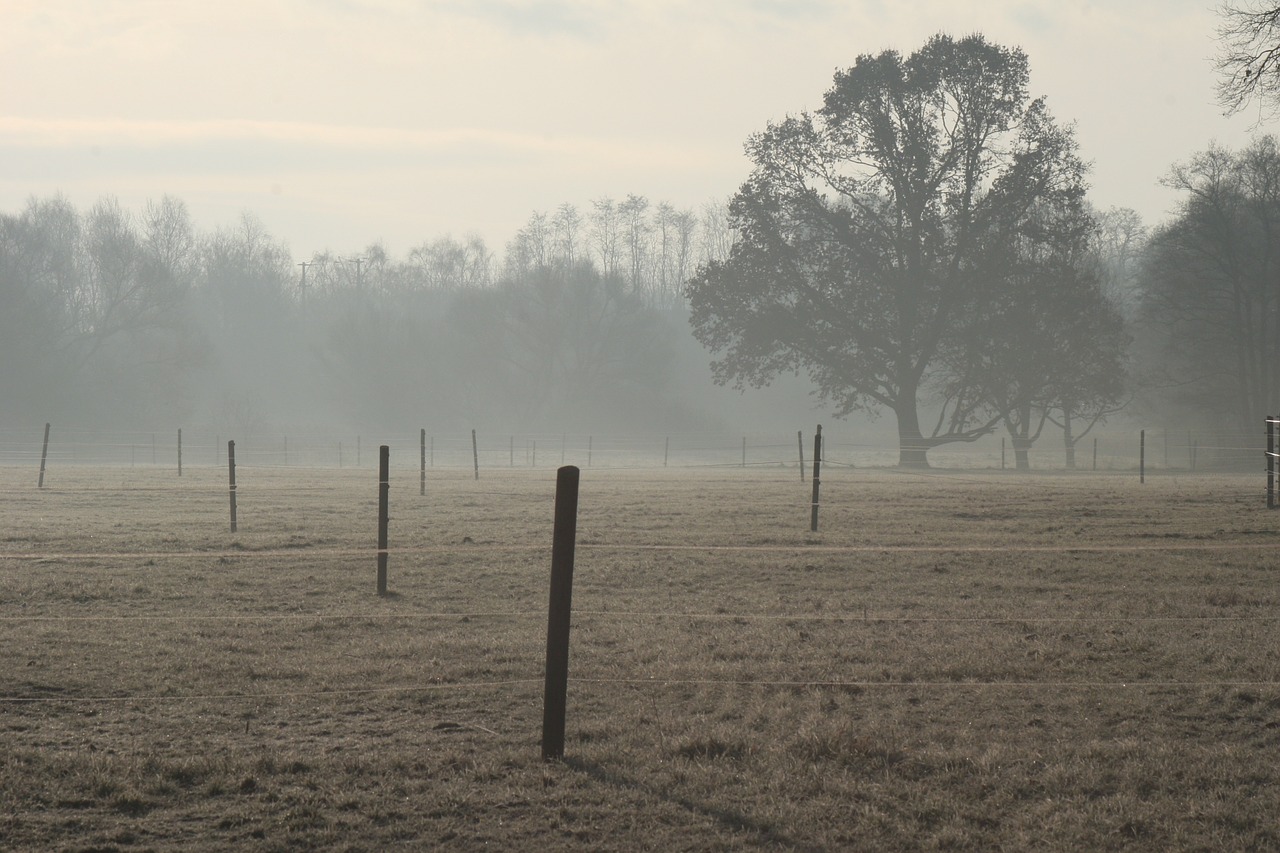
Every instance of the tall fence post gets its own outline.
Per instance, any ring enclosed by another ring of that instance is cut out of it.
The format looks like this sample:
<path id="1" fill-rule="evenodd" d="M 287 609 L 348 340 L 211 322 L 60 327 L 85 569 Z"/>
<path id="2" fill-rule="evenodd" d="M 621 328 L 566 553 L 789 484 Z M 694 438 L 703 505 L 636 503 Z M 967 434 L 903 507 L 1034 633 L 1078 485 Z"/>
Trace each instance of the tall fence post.
<path id="1" fill-rule="evenodd" d="M 819 424 L 816 429 L 814 442 L 812 483 L 811 520 L 811 532 L 817 532 L 818 528 L 820 478 L 820 467 L 822 455 L 822 442 L 821 425 Z"/>
<path id="2" fill-rule="evenodd" d="M 473 449 L 474 479 L 479 480 L 478 448 L 476 430 L 472 428 L 471 434 Z"/>
<path id="3" fill-rule="evenodd" d="M 747 440 L 745 436 L 743 436 L 742 440 L 741 467 L 745 468 L 746 464 Z"/>
<path id="4" fill-rule="evenodd" d="M 427 455 L 427 442 L 425 428 L 420 431 L 420 495 L 425 497 Z"/>
<path id="5" fill-rule="evenodd" d="M 551 583 L 550 587 L 542 742 L 542 759 L 546 761 L 562 759 L 564 752 L 572 583 L 576 534 L 576 521 L 580 472 L 576 466 L 565 466 L 558 469 L 555 499 Z"/>
<path id="6" fill-rule="evenodd" d="M 48 421 L 45 425 L 38 481 L 38 488 L 43 488 L 43 484 L 46 467 L 49 440 L 51 425 Z"/>
<path id="7" fill-rule="evenodd" d="M 1093 440 L 1093 449 L 1092 470 L 1095 471 L 1097 470 L 1097 460 L 1098 440 L 1096 436 Z"/>
<path id="8" fill-rule="evenodd" d="M 803 451 L 803 437 L 802 430 L 798 430 L 797 433 L 799 456 L 800 479 L 803 484 L 805 477 L 804 469 L 805 465 Z"/>
<path id="9" fill-rule="evenodd" d="M 1140 483 L 1145 483 L 1145 429 L 1140 431 Z"/>
<path id="10" fill-rule="evenodd" d="M 668 467 L 669 451 L 669 436 L 665 437 L 664 444 L 664 459 L 663 466 L 664 468 Z"/>
<path id="11" fill-rule="evenodd" d="M 1266 461 L 1267 483 L 1267 507 L 1273 510 L 1276 506 L 1276 466 L 1277 468 L 1275 417 L 1266 416 Z"/>
<path id="12" fill-rule="evenodd" d="M 178 476 L 182 477 L 182 430 L 180 427 L 177 431 L 177 468 Z"/>
<path id="13" fill-rule="evenodd" d="M 591 467 L 592 463 L 593 447 L 593 436 L 589 435 L 588 440 L 588 467 Z"/>
<path id="14" fill-rule="evenodd" d="M 230 532 L 237 533 L 237 493 L 235 463 L 235 440 L 228 440 L 228 447 L 229 494 L 230 502 Z"/>
<path id="15" fill-rule="evenodd" d="M 377 595 L 385 595 L 387 590 L 388 535 L 389 517 L 389 445 L 381 445 L 379 453 L 379 493 L 377 571 Z"/>
<path id="16" fill-rule="evenodd" d="M 1001 470 L 1005 470 L 1006 466 L 1006 441 L 1005 437 L 1001 437 Z"/>

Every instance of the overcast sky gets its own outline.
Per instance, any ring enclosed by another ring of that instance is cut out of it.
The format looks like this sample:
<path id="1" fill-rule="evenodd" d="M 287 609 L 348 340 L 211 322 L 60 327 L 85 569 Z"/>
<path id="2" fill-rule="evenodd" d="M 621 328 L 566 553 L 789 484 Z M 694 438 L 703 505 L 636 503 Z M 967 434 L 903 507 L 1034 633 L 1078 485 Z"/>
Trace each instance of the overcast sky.
<path id="1" fill-rule="evenodd" d="M 731 195 L 749 171 L 741 144 L 770 120 L 819 106 L 836 70 L 887 47 L 910 53 L 940 30 L 959 36 L 980 30 L 992 42 L 1023 47 L 1031 60 L 1031 93 L 1045 96 L 1058 119 L 1075 122 L 1082 153 L 1092 164 L 1093 203 L 1133 207 L 1152 225 L 1166 218 L 1177 198 L 1158 183 L 1169 168 L 1215 141 L 1235 148 L 1247 143 L 1256 115 L 1225 119 L 1213 100 L 1216 4 L 1205 0 L 632 0 L 312 0 L 0 0 L 0 212 L 17 212 L 29 197 L 63 193 L 81 208 L 110 193 L 132 210 L 167 193 L 185 200 L 201 229 L 231 225 L 248 210 L 300 258 L 327 247 L 342 254 L 381 239 L 395 257 L 431 238 L 477 233 L 499 249 L 534 211 L 633 193 L 688 209 Z"/>

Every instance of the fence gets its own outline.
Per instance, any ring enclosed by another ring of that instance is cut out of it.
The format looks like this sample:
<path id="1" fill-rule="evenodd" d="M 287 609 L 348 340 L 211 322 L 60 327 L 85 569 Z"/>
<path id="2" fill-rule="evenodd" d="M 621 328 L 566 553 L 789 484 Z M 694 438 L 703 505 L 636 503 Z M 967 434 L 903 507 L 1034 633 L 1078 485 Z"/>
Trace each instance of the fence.
<path id="1" fill-rule="evenodd" d="M 399 435 L 381 431 L 376 436 L 319 432 L 241 435 L 199 427 L 156 431 L 104 431 L 53 424 L 48 447 L 48 466 L 95 465 L 174 468 L 224 466 L 227 440 L 234 440 L 241 465 L 322 468 L 358 468 L 375 465 L 379 445 L 388 444 L 395 469 L 418 469 L 420 454 L 425 468 L 553 468 L 568 464 L 583 468 L 800 467 L 805 450 L 797 451 L 795 432 L 693 433 L 646 434 L 518 433 L 477 430 L 474 446 L 470 432 L 433 433 L 420 427 L 405 428 Z M 1205 472 L 1256 469 L 1263 437 L 1253 434 L 1146 429 L 1146 471 Z M 824 459 L 830 465 L 885 468 L 898 463 L 898 446 L 892 437 L 865 437 L 848 424 L 825 424 Z M 1143 429 L 1115 429 L 1088 436 L 1075 447 L 1075 470 L 1113 472 L 1138 470 Z M 1001 470 L 1015 467 L 1011 444 L 997 434 L 969 443 L 946 444 L 929 451 L 930 464 L 939 469 Z M 41 425 L 26 429 L 0 429 L 0 466 L 37 466 L 41 456 Z M 1063 446 L 1045 437 L 1029 452 L 1033 470 L 1063 470 L 1067 464 Z"/>
<path id="2" fill-rule="evenodd" d="M 847 545 L 836 545 L 826 549 L 818 542 L 804 540 L 794 544 L 774 544 L 719 542 L 704 543 L 667 540 L 652 544 L 626 543 L 615 545 L 597 540 L 583 543 L 585 549 L 617 548 L 637 553 L 652 550 L 667 553 L 690 551 L 713 554 L 737 551 L 775 554 L 814 553 L 864 554 L 962 552 L 976 549 L 962 544 L 935 546 L 886 545 L 874 542 L 863 548 Z M 42 561 L 56 565 L 81 559 L 102 560 L 123 559 L 129 561 L 178 559 L 251 559 L 275 561 L 300 551 L 277 547 L 219 549 L 200 545 L 187 552 L 173 547 L 127 553 L 52 553 L 47 548 L 24 552 L 15 551 L 14 539 L 10 539 L 4 550 L 0 550 L 0 560 L 28 566 Z M 861 622 L 882 625 L 901 623 L 919 624 L 928 622 L 977 621 L 1019 624 L 1024 623 L 1153 620 L 1174 625 L 1204 621 L 1211 617 L 1174 615 L 1120 616 L 1070 616 L 1024 613 L 961 617 L 952 615 L 919 613 L 900 617 L 863 611 Z M 370 570 L 376 556 L 378 568 L 378 593 L 386 591 L 386 559 L 388 555 L 438 554 L 461 554 L 466 546 L 454 544 L 444 548 L 409 545 L 399 550 L 388 547 L 385 530 L 386 510 L 381 498 L 386 492 L 387 477 L 380 471 L 378 478 L 368 477 L 367 492 L 380 495 L 377 519 L 380 529 L 376 548 L 355 541 L 328 546 L 326 551 L 308 550 L 300 552 L 312 557 L 328 555 L 342 557 L 347 563 L 352 556 L 362 555 L 370 558 Z M 750 613 L 726 608 L 723 612 L 707 611 L 600 609 L 583 610 L 586 615 L 615 619 L 653 619 L 736 620 L 745 624 L 761 621 L 800 623 L 831 621 L 857 621 L 857 613 L 826 614 L 810 612 Z M 694 677 L 662 679 L 662 683 L 749 684 L 777 687 L 807 686 L 845 688 L 853 687 L 868 688 L 959 689 L 965 686 L 951 681 L 903 681 L 890 678 L 822 678 L 807 674 L 793 678 L 705 679 Z M 533 672 L 525 672 L 511 677 L 444 685 L 398 685 L 343 689 L 296 689 L 275 694 L 263 693 L 249 695 L 232 692 L 205 694 L 197 698 L 221 701 L 257 701 L 274 696 L 322 696 L 424 690 L 472 690 L 500 688 L 506 685 L 528 685 L 538 680 Z M 1006 553 L 1027 553 L 1050 550 L 1063 553 L 1133 553 L 1157 550 L 1164 552 L 1191 552 L 1211 550 L 1233 553 L 1243 549 L 1270 549 L 1269 542 L 1240 542 L 1155 545 L 1145 541 L 1130 545 L 1071 543 L 1045 546 L 1027 545 L 1022 547 L 1006 545 L 986 548 L 985 552 Z M 237 620 L 260 619 L 284 623 L 300 620 L 387 618 L 377 614 L 296 614 L 265 613 L 257 615 L 210 615 L 166 617 L 180 620 L 223 619 Z M 414 615 L 419 619 L 452 619 L 490 616 L 531 618 L 536 611 L 529 606 L 514 609 L 481 611 L 463 609 L 419 612 Z M 116 701 L 184 701 L 192 696 L 166 697 L 162 696 L 84 697 L 81 701 L 69 698 L 12 695 L 0 697 L 0 702 L 73 701 L 101 702 Z M 1277 681 L 1268 678 L 1242 677 L 1237 679 L 1167 679 L 1150 681 L 1157 686 L 1216 686 L 1249 684 L 1277 687 Z M 808 515 L 807 489 L 796 484 L 788 515 L 794 517 L 793 531 L 802 531 Z M 1116 688 L 1120 683 L 1104 679 L 1096 679 L 1088 682 L 1048 681 L 1040 684 L 1055 689 L 1074 687 L 1095 688 Z M 585 678 L 580 683 L 619 683 L 652 684 L 652 679 L 638 673 L 625 673 L 616 678 Z M 506 493 L 506 497 L 534 502 L 543 508 L 549 496 L 534 489 L 517 493 Z M 559 619 L 561 626 L 553 632 L 567 643 L 568 593 L 564 590 Z M 564 537 L 557 535 L 542 542 L 500 547 L 496 553 L 510 553 L 510 548 L 545 553 L 549 539 Z M 37 622 L 46 617 L 38 615 L 17 615 L 10 610 L 0 621 L 15 623 Z M 281 500 L 283 504 L 294 504 L 303 487 L 290 487 Z M 148 618 L 145 614 L 113 617 L 126 626 Z M 1274 622 L 1277 618 L 1272 612 L 1235 618 Z M 850 471 L 843 482 L 837 478 L 828 478 L 825 485 L 849 485 L 854 475 Z M 186 489 L 168 488 L 177 493 L 201 494 L 203 485 L 193 485 Z M 1027 683 L 985 684 L 989 688 L 1026 688 Z M 503 492 L 462 492 L 459 486 L 459 497 L 498 494 Z M 554 616 L 548 625 L 548 655 L 552 644 Z M 730 506 L 718 508 L 731 514 L 743 508 Z M 567 674 L 556 676 L 556 685 L 568 682 Z M 550 664 L 546 673 L 548 691 L 552 689 Z M 355 481 L 348 476 L 341 481 L 346 489 Z M 572 550 L 570 546 L 568 573 L 572 580 Z M 368 529 L 374 528 L 374 515 L 368 512 Z M 49 615 L 50 620 L 64 621 L 65 616 Z M 557 754 L 553 735 L 551 757 Z M 946 477 L 935 477 L 933 482 L 946 482 Z M 556 522 L 560 521 L 559 504 L 557 500 Z M 276 476 L 288 478 L 287 472 L 276 472 Z M 455 473 L 454 482 L 467 479 Z M 842 498 L 849 501 L 851 492 L 845 491 Z M 74 497 L 74 490 L 67 490 L 63 494 Z M 358 505 L 359 501 L 348 498 L 346 502 Z M 980 689 L 982 685 L 970 685 L 968 689 Z M 322 490 L 332 495 L 333 488 Z M 74 626 L 75 619 L 65 619 Z"/>

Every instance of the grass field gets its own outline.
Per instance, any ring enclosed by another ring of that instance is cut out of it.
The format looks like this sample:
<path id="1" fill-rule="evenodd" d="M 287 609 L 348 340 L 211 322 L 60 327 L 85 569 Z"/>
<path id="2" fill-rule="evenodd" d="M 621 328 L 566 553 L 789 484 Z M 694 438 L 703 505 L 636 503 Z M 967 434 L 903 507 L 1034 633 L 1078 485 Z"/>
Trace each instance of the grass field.
<path id="1" fill-rule="evenodd" d="M 1280 850 L 1280 562 L 1280 513 L 1266 510 L 1261 476 L 1032 475 L 832 468 L 824 472 L 821 532 L 809 533 L 809 487 L 793 467 L 582 471 L 565 761 L 543 764 L 540 749 L 554 470 L 431 470 L 427 496 L 419 496 L 417 472 L 393 475 L 388 596 L 375 595 L 376 474 L 352 469 L 241 468 L 238 533 L 229 534 L 225 471 L 54 467 L 38 491 L 33 470 L 0 467 L 0 755 L 0 850 L 329 850 L 440 849 L 725 850 Z"/>

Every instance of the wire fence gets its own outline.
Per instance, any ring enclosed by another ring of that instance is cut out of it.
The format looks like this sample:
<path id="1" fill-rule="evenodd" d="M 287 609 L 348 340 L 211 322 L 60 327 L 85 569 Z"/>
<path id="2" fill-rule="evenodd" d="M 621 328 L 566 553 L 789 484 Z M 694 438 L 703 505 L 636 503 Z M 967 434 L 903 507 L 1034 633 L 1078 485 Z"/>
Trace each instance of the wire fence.
<path id="1" fill-rule="evenodd" d="M 653 630 L 673 620 L 751 623 L 820 623 L 866 627 L 897 625 L 958 624 L 971 625 L 1077 624 L 1094 627 L 1111 624 L 1146 624 L 1176 627 L 1280 622 L 1280 615 L 1268 601 L 1251 612 L 1240 614 L 1204 614 L 992 613 L 966 616 L 930 613 L 841 612 L 837 613 L 633 608 L 576 610 L 576 618 L 650 623 Z M 1245 540 L 1101 543 L 1094 542 L 1002 544 L 825 545 L 813 542 L 767 545 L 726 542 L 696 543 L 581 542 L 581 552 L 741 554 L 990 554 L 1009 555 L 1043 553 L 1112 554 L 1125 553 L 1222 554 L 1275 549 L 1274 534 Z M 537 625 L 546 612 L 535 607 L 436 610 L 405 613 L 329 612 L 288 613 L 78 613 L 73 615 L 23 612 L 27 604 L 6 596 L 0 599 L 0 623 L 16 628 L 24 624 L 58 625 L 70 630 L 88 623 L 113 625 L 123 635 L 135 633 L 137 624 L 174 623 L 179 625 L 265 623 L 294 626 L 304 622 L 373 621 L 384 623 L 504 619 Z M 966 681 L 962 680 L 718 678 L 660 677 L 638 674 L 620 677 L 571 677 L 573 684 L 729 685 L 758 687 L 968 689 L 1054 688 L 1069 689 L 1280 687 L 1278 680 L 1244 678 L 1166 679 L 1138 676 L 1122 680 L 1070 680 Z M 291 548 L 267 547 L 74 550 L 51 548 L 15 550 L 16 537 L 9 537 L 6 550 L 0 547 L 0 567 L 7 573 L 26 571 L 32 564 L 91 560 L 123 563 L 229 558 L 254 561 L 267 567 L 284 558 L 360 558 L 372 563 L 378 550 L 368 545 Z M 210 691 L 182 694 L 133 694 L 120 696 L 2 695 L 0 704 L 51 703 L 236 701 L 410 693 L 421 691 L 474 691 L 507 688 L 525 689 L 542 682 L 541 674 L 534 670 L 509 677 L 441 683 L 252 692 Z M 550 552 L 550 535 L 543 543 L 416 546 L 384 549 L 393 557 L 425 556 L 481 558 L 517 552 Z M 287 497 L 303 489 L 342 503 L 333 486 L 288 484 L 289 472 L 278 472 L 270 489 Z M 482 494 L 509 500 L 548 502 L 550 495 L 493 487 Z M 694 447 L 700 454 L 728 450 L 703 439 Z M 191 495 L 204 492 L 173 485 L 157 491 Z M 954 476 L 916 472 L 911 476 L 932 476 L 955 480 Z M 760 455 L 781 445 L 759 444 Z M 753 446 L 744 440 L 737 449 L 749 454 Z M 589 438 L 585 452 L 595 453 L 595 442 Z M 987 478 L 979 482 L 999 487 L 1001 481 Z M 807 509 L 807 503 L 797 497 L 794 508 Z M 57 511 L 73 516 L 76 508 L 69 506 Z M 64 492 L 71 497 L 85 492 L 78 489 Z M 344 490 L 354 481 L 342 480 Z"/>
<path id="2" fill-rule="evenodd" d="M 227 440 L 236 441 L 237 464 L 251 467 L 352 468 L 376 466 L 378 445 L 389 445 L 394 467 L 399 469 L 436 468 L 446 469 L 553 468 L 569 463 L 584 468 L 799 467 L 812 451 L 811 429 L 788 433 L 777 432 L 632 434 L 534 433 L 501 433 L 476 429 L 474 441 L 470 433 L 434 433 L 418 430 L 370 435 L 307 431 L 272 434 L 244 434 L 200 428 L 150 431 L 105 431 L 54 425 L 47 453 L 48 464 L 162 468 L 222 466 L 227 462 Z M 1266 452 L 1263 433 L 1158 429 L 1112 429 L 1088 436 L 1075 445 L 1073 467 L 1077 471 L 1123 472 L 1135 470 L 1144 462 L 1147 471 L 1207 472 L 1262 469 Z M 856 428 L 838 424 L 823 427 L 824 465 L 858 467 L 897 466 L 900 452 L 894 439 L 877 435 L 862 436 Z M 1007 470 L 1016 467 L 1012 444 L 995 433 L 970 443 L 946 444 L 929 451 L 930 464 L 939 469 Z M 38 466 L 43 452 L 41 427 L 0 429 L 0 466 Z M 1029 452 L 1031 467 L 1041 470 L 1066 470 L 1068 453 L 1061 442 L 1045 436 Z M 1140 458 L 1145 431 L 1145 460 Z"/>

